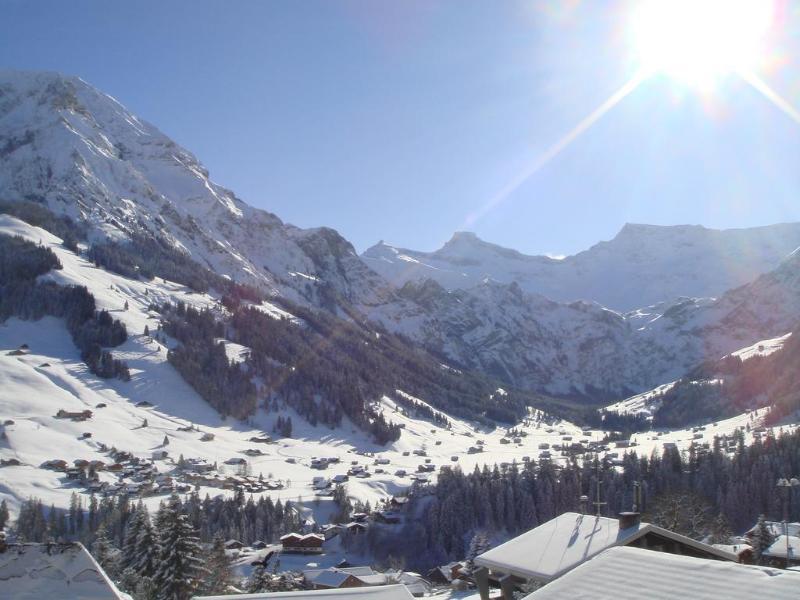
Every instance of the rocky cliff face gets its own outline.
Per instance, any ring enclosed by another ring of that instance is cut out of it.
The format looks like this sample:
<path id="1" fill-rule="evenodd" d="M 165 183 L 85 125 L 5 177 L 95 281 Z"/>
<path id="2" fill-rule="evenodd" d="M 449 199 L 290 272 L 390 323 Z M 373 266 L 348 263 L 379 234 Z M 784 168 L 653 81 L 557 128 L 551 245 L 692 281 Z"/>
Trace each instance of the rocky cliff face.
<path id="1" fill-rule="evenodd" d="M 466 368 L 484 372 L 526 388 L 557 394 L 617 398 L 678 378 L 699 362 L 791 330 L 800 315 L 800 260 L 795 253 L 780 261 L 800 244 L 800 225 L 784 225 L 736 231 L 717 231 L 696 227 L 625 226 L 615 238 L 562 261 L 526 255 L 479 240 L 474 234 L 460 233 L 436 253 L 420 253 L 381 244 L 358 256 L 349 242 L 331 228 L 302 229 L 283 223 L 277 216 L 244 203 L 233 192 L 214 183 L 196 157 L 115 101 L 79 79 L 56 74 L 1 71 L 0 80 L 0 199 L 37 201 L 87 224 L 92 240 L 123 240 L 138 233 L 158 236 L 199 263 L 231 279 L 256 285 L 272 294 L 344 315 L 361 314 Z"/>

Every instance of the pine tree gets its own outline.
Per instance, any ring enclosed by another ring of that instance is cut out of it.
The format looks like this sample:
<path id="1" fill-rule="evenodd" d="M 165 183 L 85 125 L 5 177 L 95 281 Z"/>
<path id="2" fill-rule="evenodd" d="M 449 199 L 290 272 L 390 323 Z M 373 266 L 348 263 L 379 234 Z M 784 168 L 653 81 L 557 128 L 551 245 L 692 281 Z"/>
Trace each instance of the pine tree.
<path id="1" fill-rule="evenodd" d="M 132 568 L 135 564 L 137 556 L 137 541 L 143 525 L 143 521 L 145 517 L 144 508 L 137 510 L 127 524 L 122 551 L 122 568 L 127 569 Z M 135 588 L 135 583 L 131 588 Z"/>
<path id="2" fill-rule="evenodd" d="M 223 594 L 227 592 L 229 587 L 232 583 L 233 575 L 230 559 L 225 552 L 225 548 L 223 538 L 221 534 L 217 533 L 214 537 L 206 562 L 206 567 L 208 571 L 208 575 L 205 579 L 203 586 L 203 593 L 208 594 Z"/>
<path id="3" fill-rule="evenodd" d="M 159 591 L 159 597 L 165 600 L 187 600 L 198 585 L 200 576 L 206 571 L 202 565 L 202 550 L 194 529 L 190 523 L 187 516 L 181 513 L 180 499 L 174 494 L 168 504 L 159 511 L 158 520 L 158 537 L 159 561 L 154 579 Z"/>
<path id="4" fill-rule="evenodd" d="M 119 554 L 118 549 L 114 548 L 108 537 L 108 532 L 104 524 L 98 530 L 94 543 L 92 545 L 92 553 L 96 561 L 100 565 L 110 578 L 115 579 L 118 573 L 119 561 Z"/>
<path id="5" fill-rule="evenodd" d="M 0 530 L 4 529 L 9 521 L 9 511 L 6 500 L 4 498 L 0 503 Z"/>
<path id="6" fill-rule="evenodd" d="M 711 528 L 711 534 L 709 538 L 709 544 L 729 544 L 731 536 L 733 535 L 727 520 L 724 515 L 725 514 L 720 513 L 715 520 Z"/>
<path id="7" fill-rule="evenodd" d="M 756 564 L 760 564 L 762 559 L 762 554 L 774 541 L 774 537 L 766 524 L 766 520 L 763 514 L 759 516 L 757 523 L 751 536 L 751 544 L 753 548 L 753 554 Z"/>
<path id="8" fill-rule="evenodd" d="M 246 591 L 249 593 L 255 593 L 269 590 L 272 578 L 266 567 L 265 563 L 259 562 L 255 567 L 252 572 L 246 583 Z"/>
<path id="9" fill-rule="evenodd" d="M 135 543 L 135 556 L 131 566 L 141 575 L 147 577 L 152 577 L 155 572 L 158 559 L 158 554 L 157 537 L 149 516 L 144 508 L 143 510 L 144 516 L 139 526 L 139 531 Z"/>

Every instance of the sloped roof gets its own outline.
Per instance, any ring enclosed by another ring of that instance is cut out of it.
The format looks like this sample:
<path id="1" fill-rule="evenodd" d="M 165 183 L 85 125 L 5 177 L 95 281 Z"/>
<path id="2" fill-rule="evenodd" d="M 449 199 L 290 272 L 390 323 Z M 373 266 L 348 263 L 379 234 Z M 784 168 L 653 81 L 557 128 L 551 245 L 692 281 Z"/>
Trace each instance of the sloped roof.
<path id="1" fill-rule="evenodd" d="M 17 600 L 40 600 L 44 598 L 68 598 L 76 600 L 122 600 L 130 597 L 119 591 L 85 548 L 79 543 L 51 544 L 32 544 L 9 544 L 4 552 L 0 553 L 0 595 L 4 598 L 13 598 Z"/>
<path id="2" fill-rule="evenodd" d="M 619 530 L 619 520 L 567 512 L 519 536 L 476 557 L 475 565 L 499 570 L 526 578 L 552 579 L 602 551 L 631 537 L 642 526 Z"/>
<path id="3" fill-rule="evenodd" d="M 369 566 L 354 566 L 356 567 L 328 568 L 309 569 L 303 571 L 303 576 L 309 581 L 313 581 L 321 574 L 327 571 L 336 570 L 345 573 L 357 576 L 367 576 L 374 575 L 375 571 Z"/>
<path id="4" fill-rule="evenodd" d="M 763 551 L 763 555 L 775 558 L 786 558 L 787 554 L 787 538 L 789 543 L 789 558 L 793 560 L 800 559 L 800 537 L 780 535 L 775 540 L 767 549 Z"/>
<path id="5" fill-rule="evenodd" d="M 355 578 L 355 575 L 335 569 L 326 569 L 314 578 L 313 584 L 323 586 L 334 588 L 338 588 L 351 577 Z"/>
<path id="6" fill-rule="evenodd" d="M 530 579 L 549 581 L 558 577 L 608 548 L 626 544 L 651 532 L 728 560 L 738 560 L 735 555 L 695 541 L 645 522 L 621 530 L 617 519 L 567 512 L 511 540 L 476 557 L 474 564 L 480 566 Z"/>
<path id="7" fill-rule="evenodd" d="M 239 600 L 323 600 L 332 599 L 337 600 L 349 598 L 354 598 L 358 600 L 413 600 L 413 597 L 403 585 L 388 585 L 371 587 L 322 590 L 302 591 L 248 594 L 232 596 L 195 596 L 192 600 L 231 600 L 235 598 Z"/>
<path id="8" fill-rule="evenodd" d="M 701 559 L 629 547 L 616 547 L 607 550 L 525 598 L 525 600 L 642 600 L 673 600 L 677 599 L 706 600 L 738 600 L 795 598 L 800 590 L 800 573 L 723 561 Z"/>
<path id="9" fill-rule="evenodd" d="M 783 535 L 785 531 L 783 521 L 765 521 L 766 526 L 773 536 Z M 789 536 L 800 537 L 800 523 L 796 522 L 789 522 L 787 525 Z M 756 523 L 746 534 L 748 536 L 755 532 L 758 526 Z"/>

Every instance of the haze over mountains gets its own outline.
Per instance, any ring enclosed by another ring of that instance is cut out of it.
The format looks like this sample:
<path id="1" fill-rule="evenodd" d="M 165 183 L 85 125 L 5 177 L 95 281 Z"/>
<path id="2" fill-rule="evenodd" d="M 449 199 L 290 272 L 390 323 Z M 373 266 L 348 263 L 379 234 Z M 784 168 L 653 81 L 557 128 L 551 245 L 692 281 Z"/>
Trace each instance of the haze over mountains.
<path id="1" fill-rule="evenodd" d="M 357 315 L 410 339 L 454 367 L 473 370 L 531 390 L 588 399 L 617 399 L 676 379 L 699 362 L 790 331 L 800 315 L 800 270 L 794 250 L 800 245 L 800 223 L 720 232 L 695 226 L 626 225 L 614 239 L 562 260 L 526 255 L 479 240 L 474 234 L 459 233 L 439 251 L 422 253 L 379 244 L 358 256 L 350 243 L 331 228 L 302 229 L 283 223 L 276 215 L 250 206 L 211 179 L 198 160 L 156 129 L 80 79 L 57 74 L 0 71 L 0 201 L 36 201 L 87 226 L 90 242 L 136 240 L 169 247 L 228 279 L 253 285 L 270 294 L 350 320 Z"/>
<path id="2" fill-rule="evenodd" d="M 473 233 L 459 231 L 441 248 L 433 252 L 421 252 L 392 246 L 381 242 L 368 249 L 361 255 L 370 267 L 395 285 L 432 278 L 447 289 L 468 289 L 487 279 L 501 283 L 516 282 L 523 290 L 543 295 L 553 300 L 565 302 L 580 300 L 593 301 L 613 310 L 624 312 L 679 297 L 713 297 L 751 281 L 761 274 L 774 268 L 788 255 L 800 246 L 800 224 L 792 223 L 744 229 L 717 230 L 691 225 L 665 226 L 626 224 L 612 240 L 598 243 L 587 250 L 561 259 L 526 255 L 482 240 Z"/>

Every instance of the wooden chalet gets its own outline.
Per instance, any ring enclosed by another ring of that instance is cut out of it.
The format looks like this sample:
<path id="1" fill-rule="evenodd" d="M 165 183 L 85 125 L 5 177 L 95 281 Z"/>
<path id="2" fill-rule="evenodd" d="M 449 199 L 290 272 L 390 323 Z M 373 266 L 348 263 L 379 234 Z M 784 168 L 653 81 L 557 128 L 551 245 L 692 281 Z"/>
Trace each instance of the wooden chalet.
<path id="1" fill-rule="evenodd" d="M 305 534 L 289 533 L 280 538 L 283 552 L 292 553 L 301 553 L 305 554 L 312 553 L 321 553 L 323 544 L 325 540 L 323 535 L 313 533 Z"/>

